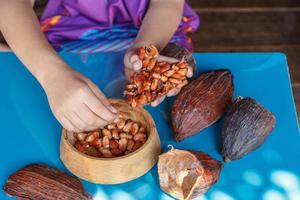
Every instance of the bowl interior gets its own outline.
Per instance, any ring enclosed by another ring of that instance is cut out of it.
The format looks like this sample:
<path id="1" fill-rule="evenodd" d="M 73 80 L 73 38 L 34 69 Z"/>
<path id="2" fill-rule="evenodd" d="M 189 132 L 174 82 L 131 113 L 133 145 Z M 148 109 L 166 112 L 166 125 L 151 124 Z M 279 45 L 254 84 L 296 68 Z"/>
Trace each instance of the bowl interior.
<path id="1" fill-rule="evenodd" d="M 151 141 L 155 134 L 156 130 L 156 128 L 152 118 L 148 112 L 145 109 L 137 107 L 131 107 L 125 100 L 117 99 L 110 99 L 110 103 L 127 119 L 131 119 L 144 125 L 147 127 L 147 132 L 148 138 L 146 142 L 138 149 L 130 154 L 113 158 L 98 158 L 89 156 L 80 152 L 73 146 L 76 140 L 73 132 L 66 131 L 66 138 L 71 146 L 72 146 L 74 150 L 83 155 L 91 158 L 103 160 L 116 159 L 123 158 L 134 154 L 141 150 L 143 148 Z"/>

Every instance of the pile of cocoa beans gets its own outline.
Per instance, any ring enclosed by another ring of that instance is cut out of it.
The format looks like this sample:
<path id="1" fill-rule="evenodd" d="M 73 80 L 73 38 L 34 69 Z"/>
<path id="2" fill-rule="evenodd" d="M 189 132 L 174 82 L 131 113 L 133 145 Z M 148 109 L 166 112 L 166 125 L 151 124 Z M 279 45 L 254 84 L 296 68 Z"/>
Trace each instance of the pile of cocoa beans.
<path id="1" fill-rule="evenodd" d="M 134 107 L 139 106 L 143 106 L 150 103 L 155 101 L 159 97 L 163 97 L 167 95 L 167 93 L 173 89 L 179 89 L 188 84 L 187 76 L 188 70 L 188 63 L 184 59 L 178 62 L 173 64 L 165 62 L 157 62 L 158 52 L 155 46 L 151 45 L 150 46 L 142 47 L 138 50 L 138 56 L 142 63 L 142 67 L 140 71 L 133 74 L 130 79 L 132 81 L 125 87 L 124 95 L 128 98 L 128 102 Z"/>
<path id="2" fill-rule="evenodd" d="M 133 152 L 142 146 L 146 141 L 148 137 L 147 132 L 147 128 L 143 125 L 130 119 L 126 120 L 122 118 L 116 123 L 111 123 L 105 126 L 104 128 L 89 132 L 78 133 L 74 133 L 74 136 L 76 139 L 74 146 L 77 150 L 88 155 L 95 157 L 111 158 L 126 155 Z"/>

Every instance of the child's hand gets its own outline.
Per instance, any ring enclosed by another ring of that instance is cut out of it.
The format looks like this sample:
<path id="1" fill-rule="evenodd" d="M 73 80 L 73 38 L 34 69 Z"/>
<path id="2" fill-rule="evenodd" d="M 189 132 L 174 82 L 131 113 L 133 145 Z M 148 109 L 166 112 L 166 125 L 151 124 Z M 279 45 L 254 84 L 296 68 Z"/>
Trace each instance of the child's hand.
<path id="1" fill-rule="evenodd" d="M 131 48 L 133 49 L 128 49 L 124 56 L 125 74 L 127 79 L 130 80 L 131 75 L 135 72 L 139 71 L 142 67 L 142 62 L 139 58 L 137 54 L 137 48 Z M 164 61 L 170 63 L 175 63 L 180 61 L 174 58 L 160 55 L 159 54 L 157 61 L 161 62 Z M 166 96 L 169 97 L 177 95 L 180 91 L 181 89 L 174 88 L 168 92 Z M 158 97 L 155 101 L 150 104 L 154 107 L 160 104 L 165 98 L 165 96 L 160 96 L 162 97 Z M 189 78 L 193 76 L 193 71 L 192 67 L 188 66 L 187 78 L 188 76 Z"/>
<path id="2" fill-rule="evenodd" d="M 62 126 L 70 131 L 79 132 L 93 130 L 105 126 L 109 122 L 114 121 L 117 117 L 117 110 L 111 106 L 109 102 L 97 86 L 88 79 L 80 74 L 69 68 L 65 68 L 54 75 L 47 76 L 47 80 L 43 80 L 42 84 L 46 92 L 51 109 L 57 119 L 62 125 Z"/>

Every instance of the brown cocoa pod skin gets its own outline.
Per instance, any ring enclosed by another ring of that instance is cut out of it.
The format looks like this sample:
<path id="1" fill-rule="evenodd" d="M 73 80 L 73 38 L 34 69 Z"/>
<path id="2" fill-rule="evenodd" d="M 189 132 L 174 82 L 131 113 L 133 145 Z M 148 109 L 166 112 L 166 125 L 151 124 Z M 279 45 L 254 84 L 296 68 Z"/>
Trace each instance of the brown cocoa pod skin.
<path id="1" fill-rule="evenodd" d="M 224 122 L 222 130 L 222 147 L 221 152 L 223 156 L 224 161 L 227 162 L 239 159 L 258 148 L 262 144 L 273 129 L 275 125 L 275 118 L 273 114 L 267 110 L 253 98 L 246 98 L 238 97 L 233 103 L 226 116 Z"/>
<path id="2" fill-rule="evenodd" d="M 195 134 L 207 127 L 219 119 L 226 111 L 228 107 L 232 102 L 233 93 L 234 89 L 233 82 L 233 76 L 229 70 L 222 69 L 220 70 L 216 70 L 204 73 L 194 80 L 184 88 L 181 91 L 177 97 L 173 105 L 172 114 L 172 124 L 174 132 L 174 137 L 177 142 L 182 140 L 187 137 Z"/>
<path id="3" fill-rule="evenodd" d="M 218 180 L 223 166 L 220 162 L 214 159 L 207 154 L 202 152 L 173 149 L 161 155 L 160 155 L 158 163 L 158 170 L 160 185 L 161 189 L 170 195 L 176 198 L 181 199 L 190 199 L 195 198 L 202 195 L 210 189 Z"/>
<path id="4" fill-rule="evenodd" d="M 190 52 L 185 48 L 177 44 L 173 43 L 168 43 L 166 47 L 160 51 L 160 55 L 166 56 L 168 57 L 172 57 L 177 59 L 180 60 L 184 59 L 193 69 L 194 72 L 196 68 L 196 63 L 195 58 L 194 58 L 192 53 Z"/>
<path id="5" fill-rule="evenodd" d="M 9 177 L 3 188 L 3 189 L 9 196 L 13 196 L 19 199 L 38 200 L 58 200 L 56 199 L 67 200 L 71 199 L 74 200 L 92 200 L 92 198 L 84 189 L 81 183 L 78 178 L 68 175 L 56 169 L 43 164 L 31 164 L 16 172 Z"/>

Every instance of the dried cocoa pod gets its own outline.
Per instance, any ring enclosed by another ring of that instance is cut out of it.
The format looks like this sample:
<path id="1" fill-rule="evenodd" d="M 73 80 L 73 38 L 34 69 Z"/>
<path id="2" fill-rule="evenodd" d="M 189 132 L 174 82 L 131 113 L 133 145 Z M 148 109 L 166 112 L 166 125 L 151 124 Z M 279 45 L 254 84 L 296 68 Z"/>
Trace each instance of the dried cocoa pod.
<path id="1" fill-rule="evenodd" d="M 227 70 L 216 70 L 201 74 L 200 76 L 184 88 L 182 90 L 177 97 L 173 105 L 172 114 L 172 123 L 174 132 L 175 140 L 180 141 L 189 136 L 191 136 L 202 130 L 210 125 L 220 118 L 228 108 L 232 101 L 233 92 L 234 88 L 233 83 L 233 78 L 231 72 Z"/>
<path id="2" fill-rule="evenodd" d="M 38 200 L 58 200 L 56 199 L 67 200 L 71 199 L 74 200 L 91 200 L 92 198 L 84 189 L 80 181 L 76 177 L 70 176 L 56 169 L 43 164 L 31 164 L 16 172 L 9 177 L 3 188 L 3 189 L 9 196 L 13 196 L 19 199 Z"/>
<path id="3" fill-rule="evenodd" d="M 272 113 L 268 111 L 254 99 L 248 97 L 246 98 L 240 97 L 236 99 L 226 115 L 222 131 L 222 154 L 225 162 L 239 159 L 258 148 L 265 140 L 269 134 L 273 129 L 275 125 L 275 118 Z"/>
<path id="4" fill-rule="evenodd" d="M 178 199 L 190 199 L 195 198 L 203 194 L 209 190 L 211 186 L 217 182 L 222 168 L 222 164 L 218 161 L 213 159 L 209 155 L 202 152 L 198 152 L 182 150 L 174 149 L 172 148 L 169 152 L 164 153 L 159 156 L 158 165 L 158 170 L 160 186 L 163 191 L 174 197 Z"/>

